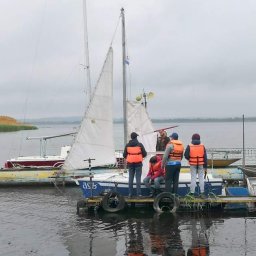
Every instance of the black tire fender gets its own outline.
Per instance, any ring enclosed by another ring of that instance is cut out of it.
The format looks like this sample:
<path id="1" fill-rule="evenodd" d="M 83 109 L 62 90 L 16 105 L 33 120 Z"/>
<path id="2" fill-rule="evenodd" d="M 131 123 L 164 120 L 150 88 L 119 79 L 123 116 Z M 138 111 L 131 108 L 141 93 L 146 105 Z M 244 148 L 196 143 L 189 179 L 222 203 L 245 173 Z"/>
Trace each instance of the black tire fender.
<path id="1" fill-rule="evenodd" d="M 86 200 L 82 199 L 78 201 L 77 204 L 77 213 L 79 216 L 82 212 L 83 214 L 87 209 L 87 205 Z"/>
<path id="2" fill-rule="evenodd" d="M 176 211 L 180 204 L 178 197 L 168 192 L 162 192 L 155 197 L 153 205 L 154 210 L 159 213 L 166 212 L 172 212 L 172 213 L 176 212 Z M 166 199 L 167 199 L 163 206 L 160 204 Z"/>
<path id="3" fill-rule="evenodd" d="M 103 197 L 101 204 L 103 209 L 108 212 L 117 212 L 123 210 L 125 206 L 125 201 L 124 197 L 120 194 L 119 193 L 110 191 Z"/>

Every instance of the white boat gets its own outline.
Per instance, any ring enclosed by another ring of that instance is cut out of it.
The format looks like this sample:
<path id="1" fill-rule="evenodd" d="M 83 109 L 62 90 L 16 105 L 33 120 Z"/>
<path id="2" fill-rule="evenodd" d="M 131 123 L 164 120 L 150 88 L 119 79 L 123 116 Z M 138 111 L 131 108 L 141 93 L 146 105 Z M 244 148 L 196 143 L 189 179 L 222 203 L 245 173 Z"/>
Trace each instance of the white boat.
<path id="1" fill-rule="evenodd" d="M 256 196 L 256 177 L 247 177 L 246 179 L 247 183 L 247 187 L 250 195 L 252 196 Z"/>
<path id="2" fill-rule="evenodd" d="M 40 167 L 49 168 L 60 168 L 63 164 L 68 154 L 71 147 L 72 146 L 66 145 L 68 146 L 62 146 L 61 149 L 60 155 L 47 155 L 46 153 L 45 144 L 47 143 L 42 143 L 45 141 L 50 138 L 60 137 L 65 135 L 58 135 L 56 136 L 47 136 L 32 138 L 35 139 L 40 139 L 40 148 L 41 153 L 40 155 L 28 156 L 21 156 L 7 160 L 4 165 L 4 168 L 8 169 L 35 168 L 42 168 Z M 67 134 L 70 135 L 72 134 Z M 29 139 L 31 138 L 26 138 Z"/>
<path id="3" fill-rule="evenodd" d="M 41 154 L 37 156 L 22 156 L 8 160 L 5 164 L 5 167 L 0 170 L 0 185 L 33 185 L 58 183 L 59 180 L 65 179 L 65 184 L 74 184 L 73 178 L 67 177 L 62 172 L 60 176 L 60 169 L 63 164 L 71 146 L 62 146 L 60 155 L 47 155 L 45 145 L 46 145 L 45 141 L 51 138 L 63 136 L 63 133 L 62 135 L 50 136 L 38 137 L 28 138 L 31 139 L 40 139 L 40 150 Z M 65 134 L 64 136 L 71 135 L 71 134 Z"/>
<path id="4" fill-rule="evenodd" d="M 89 105 L 86 111 L 79 130 L 72 146 L 69 154 L 66 159 L 62 168 L 63 172 L 67 173 L 80 169 L 87 169 L 87 174 L 91 174 L 90 177 L 81 178 L 76 180 L 83 191 L 84 196 L 98 195 L 114 189 L 123 195 L 128 195 L 128 174 L 115 172 L 109 169 L 99 168 L 101 166 L 114 164 L 116 160 L 115 157 L 113 125 L 113 97 L 112 93 L 113 83 L 113 50 L 110 48 L 107 55 L 100 77 L 96 86 Z M 126 100 L 125 69 L 125 61 L 123 57 L 123 70 L 124 80 L 123 78 L 124 94 L 124 142 L 127 143 L 127 134 L 134 132 L 139 134 L 138 139 L 144 145 L 148 155 L 143 162 L 143 168 L 142 179 L 147 175 L 149 158 L 155 154 L 157 134 L 154 130 L 152 123 L 148 115 L 146 108 L 140 103 L 131 102 Z M 222 189 L 222 179 L 218 178 L 214 178 L 208 174 L 209 181 L 208 186 L 206 181 L 206 191 L 221 195 Z M 189 191 L 190 174 L 180 174 L 179 194 L 184 195 Z M 142 185 L 142 195 L 146 195 L 150 192 Z M 125 51 L 125 39 L 123 34 L 123 56 L 126 56 Z M 124 12 L 122 8 L 122 23 L 124 32 Z M 94 168 L 98 168 L 96 171 Z"/>

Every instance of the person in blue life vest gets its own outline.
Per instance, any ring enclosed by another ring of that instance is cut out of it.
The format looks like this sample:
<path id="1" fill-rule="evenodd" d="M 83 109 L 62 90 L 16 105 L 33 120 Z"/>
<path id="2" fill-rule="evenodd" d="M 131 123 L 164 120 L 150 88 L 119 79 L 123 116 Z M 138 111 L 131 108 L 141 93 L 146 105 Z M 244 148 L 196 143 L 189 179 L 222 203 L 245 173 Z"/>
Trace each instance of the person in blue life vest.
<path id="1" fill-rule="evenodd" d="M 150 189 L 150 194 L 149 196 L 151 197 L 160 192 L 160 185 L 164 180 L 164 169 L 160 166 L 162 165 L 162 161 L 160 156 L 152 156 L 149 161 L 149 170 L 147 175 L 144 179 L 143 182 L 144 183 L 146 187 Z M 154 187 L 151 186 L 152 181 L 154 183 Z"/>
<path id="2" fill-rule="evenodd" d="M 204 190 L 204 177 L 207 173 L 207 155 L 206 150 L 203 144 L 201 144 L 200 138 L 199 134 L 196 133 L 192 135 L 192 139 L 191 143 L 187 146 L 185 151 L 184 156 L 189 162 L 191 174 L 191 178 L 190 193 L 194 195 L 196 186 L 196 179 L 198 173 L 199 184 L 200 190 L 200 195 L 201 197 L 205 197 Z"/>
<path id="3" fill-rule="evenodd" d="M 170 192 L 177 195 L 178 191 L 179 177 L 181 166 L 181 161 L 183 157 L 183 153 L 184 149 L 183 143 L 179 140 L 178 139 L 178 134 L 174 132 L 170 137 L 170 141 L 167 145 L 165 151 L 162 161 L 162 168 L 166 167 L 165 168 L 165 186 L 166 192 Z"/>
<path id="4" fill-rule="evenodd" d="M 147 157 L 147 153 L 142 143 L 140 143 L 137 139 L 138 134 L 132 131 L 131 135 L 131 139 L 126 145 L 123 154 L 123 156 L 126 160 L 128 168 L 129 176 L 129 197 L 133 197 L 133 185 L 134 175 L 136 178 L 136 186 L 137 196 L 141 196 L 141 184 L 142 166 L 143 158 Z"/>

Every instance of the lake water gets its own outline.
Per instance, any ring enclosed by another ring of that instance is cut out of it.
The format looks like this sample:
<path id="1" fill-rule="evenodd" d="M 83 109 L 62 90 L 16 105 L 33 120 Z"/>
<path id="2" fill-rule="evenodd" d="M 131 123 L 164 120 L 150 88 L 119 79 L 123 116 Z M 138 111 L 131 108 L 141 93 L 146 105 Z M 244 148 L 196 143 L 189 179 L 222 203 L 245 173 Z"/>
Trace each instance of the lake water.
<path id="1" fill-rule="evenodd" d="M 79 188 L 67 188 L 61 191 L 54 188 L 0 188 L 0 222 L 1 226 L 0 245 L 0 255 L 21 256 L 25 255 L 50 256 L 63 256 L 68 255 L 77 256 L 98 255 L 186 255 L 191 248 L 205 247 L 209 255 L 243 255 L 252 256 L 256 255 L 255 229 L 256 223 L 256 215 L 245 212 L 231 212 L 227 213 L 222 211 L 210 212 L 201 212 L 203 211 L 171 214 L 157 214 L 150 208 L 142 208 L 130 209 L 122 213 L 107 213 L 101 212 L 88 214 L 80 217 L 76 214 L 76 203 L 80 196 Z"/>
<path id="2" fill-rule="evenodd" d="M 175 131 L 179 134 L 179 138 L 183 141 L 185 145 L 189 144 L 191 141 L 191 137 L 193 133 L 199 133 L 201 136 L 201 142 L 208 148 L 242 148 L 243 142 L 243 136 L 242 123 L 235 122 L 233 123 L 228 122 L 226 123 L 179 123 L 177 128 L 168 130 L 168 135 Z M 77 125 L 65 124 L 62 125 L 40 125 L 38 130 L 24 131 L 9 133 L 0 133 L 0 143 L 1 147 L 0 162 L 0 166 L 3 166 L 6 160 L 15 157 L 19 156 L 40 155 L 40 140 L 26 140 L 27 137 L 32 137 L 49 136 L 74 132 L 78 129 Z M 47 154 L 60 155 L 60 147 L 66 145 L 70 145 L 73 139 L 72 135 L 67 137 L 63 137 L 47 140 L 46 150 L 47 148 Z M 256 122 L 245 123 L 245 148 L 256 148 Z M 115 132 L 115 141 L 116 149 L 124 149 L 123 140 L 123 128 L 122 124 L 114 124 Z M 177 125 L 171 123 L 157 123 L 153 125 L 157 129 Z M 102 134 L 103 137 L 108 135 Z"/>
<path id="3" fill-rule="evenodd" d="M 81 193 L 78 187 L 57 188 L 53 187 L 16 187 L 0 187 L 0 255 L 13 256 L 34 255 L 39 256 L 61 256 L 70 255 L 75 256 L 100 255 L 192 255 L 191 251 L 196 251 L 198 247 L 208 255 L 243 255 L 252 256 L 256 255 L 256 214 L 245 211 L 235 211 L 231 212 L 219 211 L 204 211 L 200 210 L 171 214 L 157 214 L 150 208 L 143 208 L 129 209 L 122 213 L 115 213 L 93 212 L 84 216 L 77 216 L 76 211 L 76 203 L 81 197 Z M 188 124 L 180 124 L 175 130 L 186 145 L 190 141 L 191 135 L 196 132 L 200 133 L 203 143 L 208 147 L 234 148 L 242 146 L 242 123 L 190 123 Z M 47 126 L 40 126 L 38 131 L 26 131 L 0 134 L 1 152 L 1 164 L 8 158 L 20 155 L 34 155 L 39 152 L 39 142 L 34 140 L 28 141 L 24 139 L 28 136 L 52 135 L 74 131 L 75 127 L 71 125 L 51 125 Z M 256 123 L 247 123 L 245 127 L 245 139 L 246 147 L 255 147 L 255 137 Z M 47 147 L 49 153 L 58 154 L 61 145 L 71 144 L 72 138 L 67 137 L 49 141 Z M 121 125 L 115 125 L 117 148 L 122 148 L 122 134 Z M 156 128 L 168 127 L 174 124 L 156 124 Z"/>

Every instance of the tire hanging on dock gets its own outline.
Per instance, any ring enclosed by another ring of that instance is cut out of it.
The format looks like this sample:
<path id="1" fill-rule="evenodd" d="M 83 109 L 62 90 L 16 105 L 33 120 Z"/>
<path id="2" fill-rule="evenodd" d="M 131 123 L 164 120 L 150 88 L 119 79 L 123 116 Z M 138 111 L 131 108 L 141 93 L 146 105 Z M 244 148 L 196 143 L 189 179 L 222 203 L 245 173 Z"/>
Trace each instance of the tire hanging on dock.
<path id="1" fill-rule="evenodd" d="M 116 192 L 112 192 L 110 191 L 103 197 L 102 202 L 102 207 L 105 211 L 110 212 L 117 212 L 123 210 L 125 206 L 125 200 L 123 196 Z"/>
<path id="2" fill-rule="evenodd" d="M 86 200 L 82 199 L 78 201 L 77 204 L 77 214 L 80 215 L 84 214 L 88 209 L 87 205 Z"/>
<path id="3" fill-rule="evenodd" d="M 172 213 L 176 212 L 176 211 L 180 204 L 178 197 L 168 192 L 164 192 L 157 195 L 154 200 L 153 207 L 155 211 L 159 213 L 166 212 L 172 212 Z"/>

